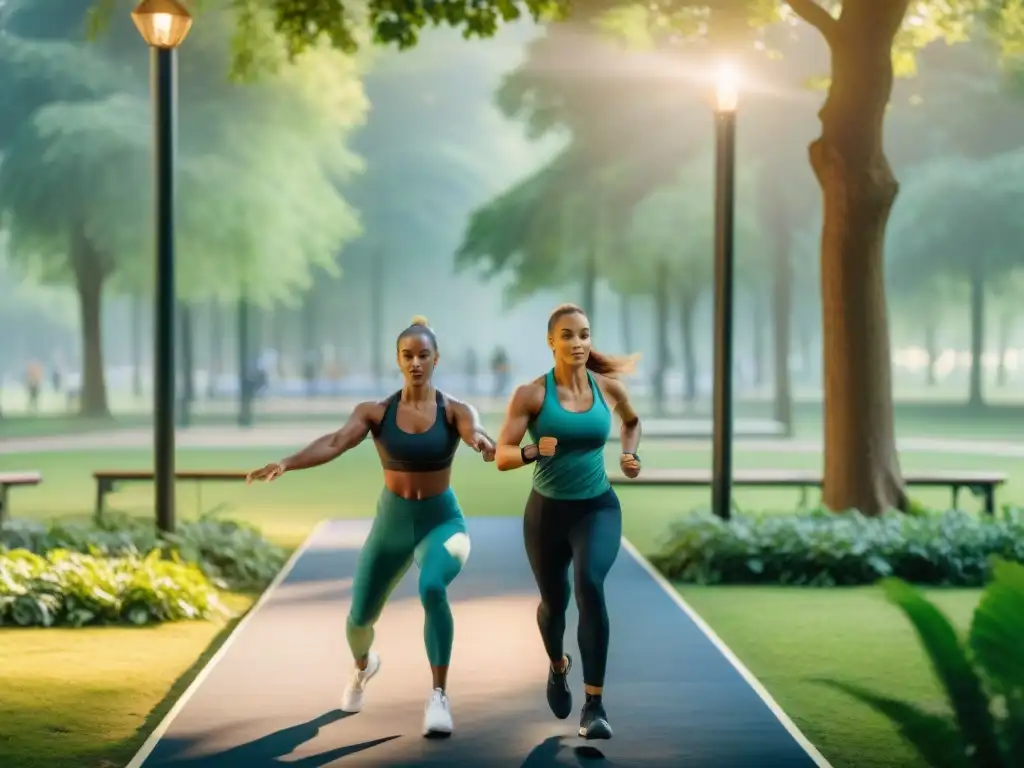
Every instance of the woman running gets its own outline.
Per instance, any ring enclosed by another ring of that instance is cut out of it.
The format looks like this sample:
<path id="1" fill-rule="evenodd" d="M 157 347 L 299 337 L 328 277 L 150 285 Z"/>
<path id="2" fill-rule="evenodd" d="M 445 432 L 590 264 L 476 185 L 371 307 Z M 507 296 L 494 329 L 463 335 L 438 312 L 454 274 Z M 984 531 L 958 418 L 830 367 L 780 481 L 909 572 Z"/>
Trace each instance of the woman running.
<path id="1" fill-rule="evenodd" d="M 419 568 L 419 593 L 425 612 L 424 640 L 433 677 L 433 689 L 425 709 L 424 736 L 449 736 L 454 728 L 446 686 L 455 626 L 445 590 L 468 560 L 470 545 L 464 518 L 450 485 L 451 465 L 460 439 L 489 461 L 494 461 L 494 443 L 484 430 L 474 408 L 433 388 L 432 375 L 439 358 L 437 338 L 424 317 L 417 317 L 397 338 L 397 356 L 405 387 L 384 400 L 358 404 L 345 425 L 336 432 L 321 437 L 297 453 L 251 473 L 247 479 L 273 481 L 286 472 L 323 465 L 360 444 L 371 433 L 384 469 L 384 486 L 373 525 L 359 556 L 347 624 L 347 637 L 356 665 L 343 695 L 342 709 L 348 712 L 361 712 L 365 687 L 381 666 L 380 656 L 372 650 L 374 627 L 390 594 L 414 560 Z"/>
<path id="2" fill-rule="evenodd" d="M 612 424 L 612 410 L 622 419 L 620 468 L 627 477 L 634 478 L 641 472 L 637 450 L 641 433 L 639 417 L 631 405 L 626 388 L 615 376 L 632 369 L 634 359 L 605 356 L 592 349 L 588 319 L 579 307 L 567 303 L 556 308 L 548 320 L 548 344 L 554 354 L 554 367 L 545 375 L 514 390 L 498 441 L 497 466 L 502 472 L 536 462 L 532 489 L 524 513 L 524 537 L 527 554 L 541 597 L 536 618 L 550 663 L 546 700 L 555 716 L 565 720 L 572 711 L 572 696 L 566 679 L 573 660 L 562 649 L 569 595 L 568 564 L 574 563 L 575 591 L 579 613 L 578 642 L 581 654 L 586 698 L 578 733 L 588 739 L 609 739 L 613 735 L 602 701 L 609 637 L 609 621 L 604 598 L 604 581 L 619 552 L 622 525 L 620 504 L 605 471 L 604 450 Z M 528 429 L 534 444 L 519 447 Z"/>

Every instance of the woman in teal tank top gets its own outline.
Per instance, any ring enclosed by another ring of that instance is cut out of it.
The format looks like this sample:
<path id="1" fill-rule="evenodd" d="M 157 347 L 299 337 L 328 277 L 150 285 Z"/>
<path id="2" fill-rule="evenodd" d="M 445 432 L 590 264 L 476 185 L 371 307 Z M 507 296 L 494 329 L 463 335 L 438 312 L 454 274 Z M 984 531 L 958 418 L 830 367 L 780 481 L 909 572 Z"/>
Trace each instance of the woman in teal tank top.
<path id="1" fill-rule="evenodd" d="M 632 368 L 633 359 L 605 356 L 592 349 L 588 318 L 578 306 L 568 304 L 557 307 L 548 320 L 548 343 L 554 355 L 554 366 L 547 374 L 515 390 L 498 441 L 496 464 L 503 471 L 534 463 L 533 486 L 524 514 L 524 541 L 541 597 L 536 619 L 549 660 L 547 700 L 555 716 L 565 720 L 572 711 L 572 698 L 566 677 L 573 661 L 564 651 L 565 615 L 570 598 L 569 565 L 573 564 L 576 600 L 579 611 L 578 635 L 586 695 L 578 733 L 587 739 L 608 739 L 612 733 L 602 699 L 609 640 L 609 621 L 604 596 L 604 581 L 619 552 L 622 528 L 621 507 L 605 471 L 604 454 L 615 412 L 622 422 L 620 468 L 631 479 L 641 472 L 637 450 L 641 432 L 639 418 L 631 404 L 625 385 L 615 377 Z M 534 443 L 521 447 L 521 442 L 528 431 Z"/>
<path id="2" fill-rule="evenodd" d="M 455 628 L 446 590 L 467 561 L 471 549 L 463 515 L 450 485 L 451 465 L 460 440 L 483 455 L 485 462 L 494 460 L 494 445 L 472 407 L 438 391 L 432 386 L 432 374 L 438 359 L 438 339 L 420 316 L 397 337 L 397 355 L 405 387 L 382 401 L 359 403 L 342 429 L 322 437 L 294 455 L 252 472 L 248 479 L 272 481 L 286 472 L 319 466 L 352 449 L 372 434 L 384 471 L 385 483 L 371 530 L 359 554 L 346 629 L 355 667 L 342 697 L 342 709 L 350 713 L 362 710 L 365 686 L 380 668 L 380 657 L 372 650 L 374 627 L 390 594 L 414 561 L 419 567 L 419 591 L 425 614 L 424 637 L 434 685 L 424 710 L 424 736 L 447 736 L 454 730 L 446 686 Z"/>

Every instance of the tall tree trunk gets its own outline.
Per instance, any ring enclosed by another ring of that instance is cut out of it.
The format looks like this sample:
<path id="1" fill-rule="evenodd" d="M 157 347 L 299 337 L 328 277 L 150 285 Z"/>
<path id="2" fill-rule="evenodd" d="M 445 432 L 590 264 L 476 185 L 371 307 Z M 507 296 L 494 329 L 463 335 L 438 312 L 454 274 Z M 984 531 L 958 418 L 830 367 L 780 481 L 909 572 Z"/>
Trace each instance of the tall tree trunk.
<path id="1" fill-rule="evenodd" d="M 654 287 L 654 304 L 655 314 L 654 319 L 657 351 L 656 362 L 652 381 L 653 407 L 656 415 L 663 416 L 665 412 L 666 388 L 666 377 L 670 362 L 670 355 L 668 335 L 669 311 L 669 270 L 667 262 L 660 262 L 656 268 L 656 283 Z"/>
<path id="2" fill-rule="evenodd" d="M 694 290 L 692 285 L 684 284 L 679 295 L 680 324 L 683 376 L 683 400 L 689 406 L 697 400 L 697 367 L 694 331 L 698 293 Z"/>
<path id="3" fill-rule="evenodd" d="M 632 296 L 627 293 L 622 293 L 619 295 L 620 305 L 620 326 L 624 349 L 627 353 L 634 349 L 633 340 L 633 322 L 632 313 L 633 305 Z"/>
<path id="4" fill-rule="evenodd" d="M 312 397 L 315 393 L 315 382 L 322 373 L 322 367 L 316 350 L 317 304 L 316 300 L 317 296 L 316 285 L 306 294 L 302 310 L 302 329 L 301 348 L 299 358 L 302 368 L 302 375 L 306 382 L 306 397 Z"/>
<path id="5" fill-rule="evenodd" d="M 82 379 L 80 391 L 80 412 L 82 416 L 105 417 L 110 415 L 105 380 L 101 322 L 103 289 L 109 270 L 104 258 L 91 244 L 83 231 L 79 230 L 73 234 L 70 244 L 75 283 L 80 303 L 82 343 Z"/>
<path id="6" fill-rule="evenodd" d="M 274 375 L 280 379 L 285 377 L 285 361 L 288 345 L 285 338 L 288 321 L 288 310 L 281 306 L 267 310 L 264 314 L 270 326 L 269 333 L 270 345 L 275 353 L 275 366 Z"/>
<path id="7" fill-rule="evenodd" d="M 251 323 L 248 297 L 243 293 L 237 301 L 237 313 L 236 318 L 237 328 L 238 376 L 239 408 L 238 419 L 239 426 L 247 427 L 253 424 L 253 401 L 254 397 L 253 386 L 254 363 L 252 351 L 253 345 L 250 337 Z"/>
<path id="8" fill-rule="evenodd" d="M 839 18 L 817 19 L 831 48 L 832 77 L 828 95 L 819 115 L 823 133 L 809 147 L 810 161 L 823 191 L 824 213 L 821 260 L 823 321 L 824 395 L 824 468 L 823 503 L 832 510 L 858 509 L 866 515 L 877 515 L 891 508 L 906 509 L 907 501 L 895 440 L 890 341 L 884 281 L 883 250 L 887 223 L 899 187 L 884 153 L 883 122 L 893 83 L 892 44 L 906 12 L 908 0 L 845 3 Z"/>
<path id="9" fill-rule="evenodd" d="M 791 263 L 792 229 L 788 215 L 789 209 L 777 193 L 774 198 L 779 199 L 779 206 L 784 214 L 784 218 L 774 218 L 771 228 L 773 236 L 772 249 L 772 314 L 774 391 L 773 414 L 775 421 L 784 425 L 787 434 L 792 433 L 792 394 L 790 368 L 790 348 L 792 313 L 792 274 Z"/>
<path id="10" fill-rule="evenodd" d="M 752 310 L 752 319 L 753 323 L 752 334 L 753 384 L 757 389 L 763 387 L 765 382 L 765 369 L 766 365 L 765 354 L 765 336 L 764 332 L 765 320 L 765 309 L 763 296 L 755 295 Z"/>
<path id="11" fill-rule="evenodd" d="M 596 237 L 594 237 L 587 250 L 582 279 L 582 307 L 590 322 L 592 333 L 595 320 L 596 310 L 596 290 L 598 275 L 598 270 L 597 266 L 598 258 Z"/>
<path id="12" fill-rule="evenodd" d="M 970 259 L 970 323 L 971 345 L 971 366 L 970 370 L 968 403 L 970 407 L 979 408 L 984 405 L 983 388 L 984 371 L 983 358 L 985 347 L 985 273 L 983 259 Z"/>
<path id="13" fill-rule="evenodd" d="M 812 334 L 809 327 L 803 323 L 799 323 L 797 333 L 797 340 L 799 348 L 800 366 L 800 377 L 804 384 L 808 385 L 812 383 L 814 378 L 814 357 L 812 339 Z"/>
<path id="14" fill-rule="evenodd" d="M 212 301 L 209 307 L 210 332 L 207 392 L 207 397 L 212 400 L 217 394 L 219 378 L 223 372 L 223 357 L 224 351 L 223 347 L 224 335 L 222 309 L 221 305 L 216 301 Z"/>
<path id="15" fill-rule="evenodd" d="M 1014 321 L 1013 315 L 1009 312 L 1003 312 L 1000 316 L 998 343 L 998 358 L 996 378 L 996 385 L 1001 388 L 1006 387 L 1008 382 L 1007 357 L 1011 341 Z"/>
<path id="16" fill-rule="evenodd" d="M 142 375 L 142 337 L 143 333 L 142 322 L 142 298 L 138 295 L 132 295 L 132 316 L 131 340 L 132 350 L 132 387 L 133 395 L 137 398 L 141 398 L 143 394 Z"/>
<path id="17" fill-rule="evenodd" d="M 371 353 L 372 369 L 375 382 L 375 389 L 379 392 L 383 390 L 384 382 L 384 308 L 383 304 L 385 277 L 385 252 L 383 248 L 377 248 L 372 255 L 370 303 L 372 348 Z"/>
<path id="18" fill-rule="evenodd" d="M 938 358 L 938 332 L 937 323 L 930 321 L 925 324 L 925 345 L 927 358 L 926 377 L 926 385 L 934 388 L 937 384 L 937 374 L 936 370 Z"/>

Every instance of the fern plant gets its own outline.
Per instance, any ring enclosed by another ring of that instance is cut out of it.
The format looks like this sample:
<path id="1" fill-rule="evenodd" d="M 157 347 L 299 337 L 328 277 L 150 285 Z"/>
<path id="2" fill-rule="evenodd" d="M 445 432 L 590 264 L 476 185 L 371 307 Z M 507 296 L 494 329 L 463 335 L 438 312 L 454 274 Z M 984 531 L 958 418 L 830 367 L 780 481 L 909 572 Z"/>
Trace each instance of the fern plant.
<path id="1" fill-rule="evenodd" d="M 862 701 L 894 722 L 903 738 L 934 768 L 1021 768 L 1024 764 L 1024 565 L 995 559 L 992 565 L 992 577 L 975 610 L 967 638 L 963 640 L 942 612 L 913 587 L 899 579 L 886 579 L 881 583 L 887 597 L 910 620 L 947 697 L 952 714 L 947 716 L 934 715 L 910 704 L 850 684 L 826 681 L 830 685 Z"/>

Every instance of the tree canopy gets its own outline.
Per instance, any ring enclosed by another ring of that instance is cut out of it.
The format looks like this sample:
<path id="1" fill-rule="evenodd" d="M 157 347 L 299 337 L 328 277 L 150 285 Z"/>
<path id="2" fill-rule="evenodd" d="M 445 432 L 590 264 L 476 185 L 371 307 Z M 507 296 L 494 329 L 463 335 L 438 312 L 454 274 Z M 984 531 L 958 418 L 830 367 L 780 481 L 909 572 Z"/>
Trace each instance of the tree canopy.
<path id="1" fill-rule="evenodd" d="M 927 164 L 912 176 L 904 191 L 902 203 L 894 216 L 890 245 L 889 271 L 893 287 L 911 292 L 913 288 L 930 279 L 966 278 L 971 271 L 980 267 L 986 281 L 999 281 L 1010 271 L 1020 267 L 1024 259 L 1013 245 L 1024 239 L 1024 220 L 1019 216 L 1024 203 L 1024 151 L 1018 150 L 983 160 L 973 160 L 961 157 L 943 157 Z"/>
<path id="2" fill-rule="evenodd" d="M 0 45 L 0 96 L 7 107 L 0 119 L 0 216 L 10 238 L 10 254 L 26 271 L 48 282 L 73 282 L 81 297 L 86 355 L 83 408 L 105 411 L 98 320 L 104 287 L 136 293 L 148 291 L 152 283 L 152 170 L 151 161 L 152 122 L 144 47 L 127 18 L 117 18 L 102 37 L 88 44 L 85 39 L 85 9 L 69 0 L 46 0 L 40 3 L 15 3 L 7 8 Z M 226 42 L 238 20 L 229 12 L 210 12 L 190 37 L 192 48 L 181 64 L 178 173 L 178 294 L 189 299 L 229 298 L 244 284 L 256 301 L 284 300 L 309 285 L 311 265 L 331 266 L 338 248 L 358 233 L 358 218 L 338 188 L 361 165 L 342 143 L 346 133 L 361 122 L 366 109 L 358 61 L 323 44 L 255 83 L 241 86 L 209 74 L 227 67 L 230 56 Z"/>

